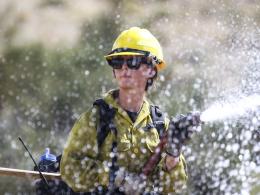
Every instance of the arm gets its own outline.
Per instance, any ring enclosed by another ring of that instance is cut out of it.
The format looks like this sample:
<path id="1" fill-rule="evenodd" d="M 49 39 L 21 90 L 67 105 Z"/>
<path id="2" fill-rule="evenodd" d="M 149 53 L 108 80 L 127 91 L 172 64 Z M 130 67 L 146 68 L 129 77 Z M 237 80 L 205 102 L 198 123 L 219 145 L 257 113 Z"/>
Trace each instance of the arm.
<path id="1" fill-rule="evenodd" d="M 162 159 L 161 168 L 168 174 L 163 174 L 162 178 L 163 184 L 163 188 L 165 193 L 177 191 L 182 189 L 182 187 L 186 182 L 187 178 L 186 167 L 186 163 L 184 158 L 181 153 L 181 149 L 183 144 L 190 139 L 192 134 L 201 123 L 199 113 L 188 113 L 186 116 L 182 115 L 177 118 L 172 118 L 168 124 L 166 129 L 168 129 L 168 141 L 166 145 L 166 150 L 167 155 Z M 170 185 L 165 185 L 167 182 L 167 180 L 171 180 Z"/>
<path id="2" fill-rule="evenodd" d="M 95 108 L 83 114 L 80 118 L 75 124 L 71 131 L 66 145 L 63 154 L 61 162 L 61 175 L 63 180 L 75 191 L 89 191 L 94 190 L 97 184 L 106 184 L 108 179 L 108 173 L 103 164 L 98 158 L 98 152 L 96 135 L 96 121 L 99 121 L 96 116 L 96 110 Z"/>
<path id="3" fill-rule="evenodd" d="M 180 158 L 179 157 L 175 157 L 168 155 L 166 155 L 165 159 L 164 168 L 165 170 L 170 171 L 180 162 Z"/>
<path id="4" fill-rule="evenodd" d="M 165 152 L 163 152 L 162 157 L 158 166 L 159 170 L 162 174 L 160 174 L 160 181 L 161 185 L 163 188 L 163 194 L 172 193 L 182 189 L 185 185 L 187 181 L 188 178 L 186 170 L 186 164 L 184 156 L 181 153 L 178 157 L 174 157 L 170 155 Z M 167 117 L 165 120 L 166 128 L 165 128 L 168 132 L 169 124 L 170 121 Z"/>
<path id="5" fill-rule="evenodd" d="M 174 157 L 168 153 L 167 149 L 169 144 L 168 133 L 169 135 L 169 124 L 170 122 L 168 118 L 165 118 L 165 123 L 164 121 L 166 131 L 162 136 L 160 139 L 160 142 L 155 149 L 155 151 L 150 157 L 142 169 L 142 176 L 149 176 L 152 172 L 153 174 L 152 178 L 153 177 L 158 178 L 163 191 L 163 194 L 167 194 L 181 189 L 187 181 L 186 166 L 185 160 L 181 153 L 180 153 L 175 157 Z"/>

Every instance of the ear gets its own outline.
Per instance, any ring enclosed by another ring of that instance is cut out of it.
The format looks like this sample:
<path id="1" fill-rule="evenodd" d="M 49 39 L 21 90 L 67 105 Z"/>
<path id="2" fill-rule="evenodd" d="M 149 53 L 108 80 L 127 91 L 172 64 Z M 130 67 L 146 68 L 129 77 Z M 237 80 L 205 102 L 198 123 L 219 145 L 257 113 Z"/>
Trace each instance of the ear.
<path id="1" fill-rule="evenodd" d="M 152 68 L 149 68 L 148 71 L 147 77 L 149 78 L 153 78 L 155 76 L 156 72 L 156 70 Z"/>

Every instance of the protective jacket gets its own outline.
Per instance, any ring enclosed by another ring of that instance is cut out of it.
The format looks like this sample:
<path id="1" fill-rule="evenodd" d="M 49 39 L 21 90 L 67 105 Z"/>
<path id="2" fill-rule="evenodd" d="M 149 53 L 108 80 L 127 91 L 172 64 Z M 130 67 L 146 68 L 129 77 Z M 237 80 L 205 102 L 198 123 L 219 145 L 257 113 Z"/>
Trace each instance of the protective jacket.
<path id="1" fill-rule="evenodd" d="M 75 191 L 88 192 L 94 190 L 98 185 L 108 186 L 109 180 L 109 166 L 111 162 L 111 144 L 116 138 L 118 155 L 117 163 L 119 167 L 123 167 L 129 172 L 139 174 L 141 169 L 154 151 L 160 140 L 158 132 L 155 128 L 146 129 L 147 125 L 151 124 L 152 120 L 150 114 L 150 104 L 146 98 L 144 100 L 140 111 L 135 122 L 132 122 L 126 111 L 121 108 L 116 101 L 114 95 L 116 91 L 109 91 L 104 98 L 106 103 L 115 108 L 116 112 L 114 118 L 114 124 L 117 130 L 117 137 L 112 133 L 108 134 L 100 148 L 98 148 L 97 139 L 97 127 L 99 120 L 99 112 L 96 106 L 91 107 L 88 111 L 82 114 L 75 124 L 71 131 L 62 156 L 61 165 L 61 175 L 63 180 Z M 156 185 L 161 188 L 162 194 L 174 192 L 174 191 L 185 183 L 187 179 L 186 169 L 186 165 L 183 155 L 180 156 L 180 161 L 173 170 L 169 171 L 164 170 L 165 158 L 166 154 L 163 154 L 161 160 L 156 169 L 148 179 L 147 188 L 152 191 L 155 186 L 155 180 L 159 181 Z M 166 117 L 165 120 L 166 130 L 170 121 Z"/>

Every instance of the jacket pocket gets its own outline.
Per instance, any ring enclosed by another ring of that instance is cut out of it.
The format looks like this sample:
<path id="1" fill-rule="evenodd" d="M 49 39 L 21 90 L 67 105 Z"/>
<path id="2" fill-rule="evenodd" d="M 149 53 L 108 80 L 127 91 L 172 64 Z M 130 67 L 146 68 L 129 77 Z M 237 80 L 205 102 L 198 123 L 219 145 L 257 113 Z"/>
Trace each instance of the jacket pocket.
<path id="1" fill-rule="evenodd" d="M 118 147 L 117 148 L 119 152 L 129 151 L 128 150 L 130 149 L 131 145 L 130 140 L 122 139 L 118 142 Z"/>

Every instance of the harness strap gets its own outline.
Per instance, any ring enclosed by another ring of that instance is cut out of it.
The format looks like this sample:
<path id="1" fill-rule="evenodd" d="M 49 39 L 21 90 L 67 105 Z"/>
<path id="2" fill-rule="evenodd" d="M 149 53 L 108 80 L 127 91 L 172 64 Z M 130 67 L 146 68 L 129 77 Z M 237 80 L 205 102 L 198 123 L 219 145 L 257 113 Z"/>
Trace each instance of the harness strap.
<path id="1" fill-rule="evenodd" d="M 115 114 L 115 108 L 114 108 L 110 106 L 102 99 L 97 99 L 93 104 L 94 106 L 98 106 L 99 108 L 99 115 L 100 119 L 98 124 L 97 125 L 97 137 L 98 147 L 100 148 L 111 129 L 110 128 L 110 127 L 114 127 L 116 134 L 117 130 L 115 128 L 115 124 L 114 126 L 113 121 Z"/>
<path id="2" fill-rule="evenodd" d="M 98 99 L 92 104 L 99 107 L 99 114 L 100 119 L 98 124 L 97 127 L 97 135 L 98 149 L 100 152 L 100 149 L 105 139 L 109 133 L 111 131 L 115 136 L 116 139 L 117 137 L 117 131 L 116 126 L 115 126 L 113 121 L 115 114 L 116 110 L 105 102 L 103 99 Z M 114 183 L 116 175 L 116 171 L 119 169 L 117 163 L 117 142 L 115 138 L 112 143 L 111 152 L 112 156 L 111 159 L 111 163 L 109 175 L 109 188 L 112 189 L 114 188 Z"/>

